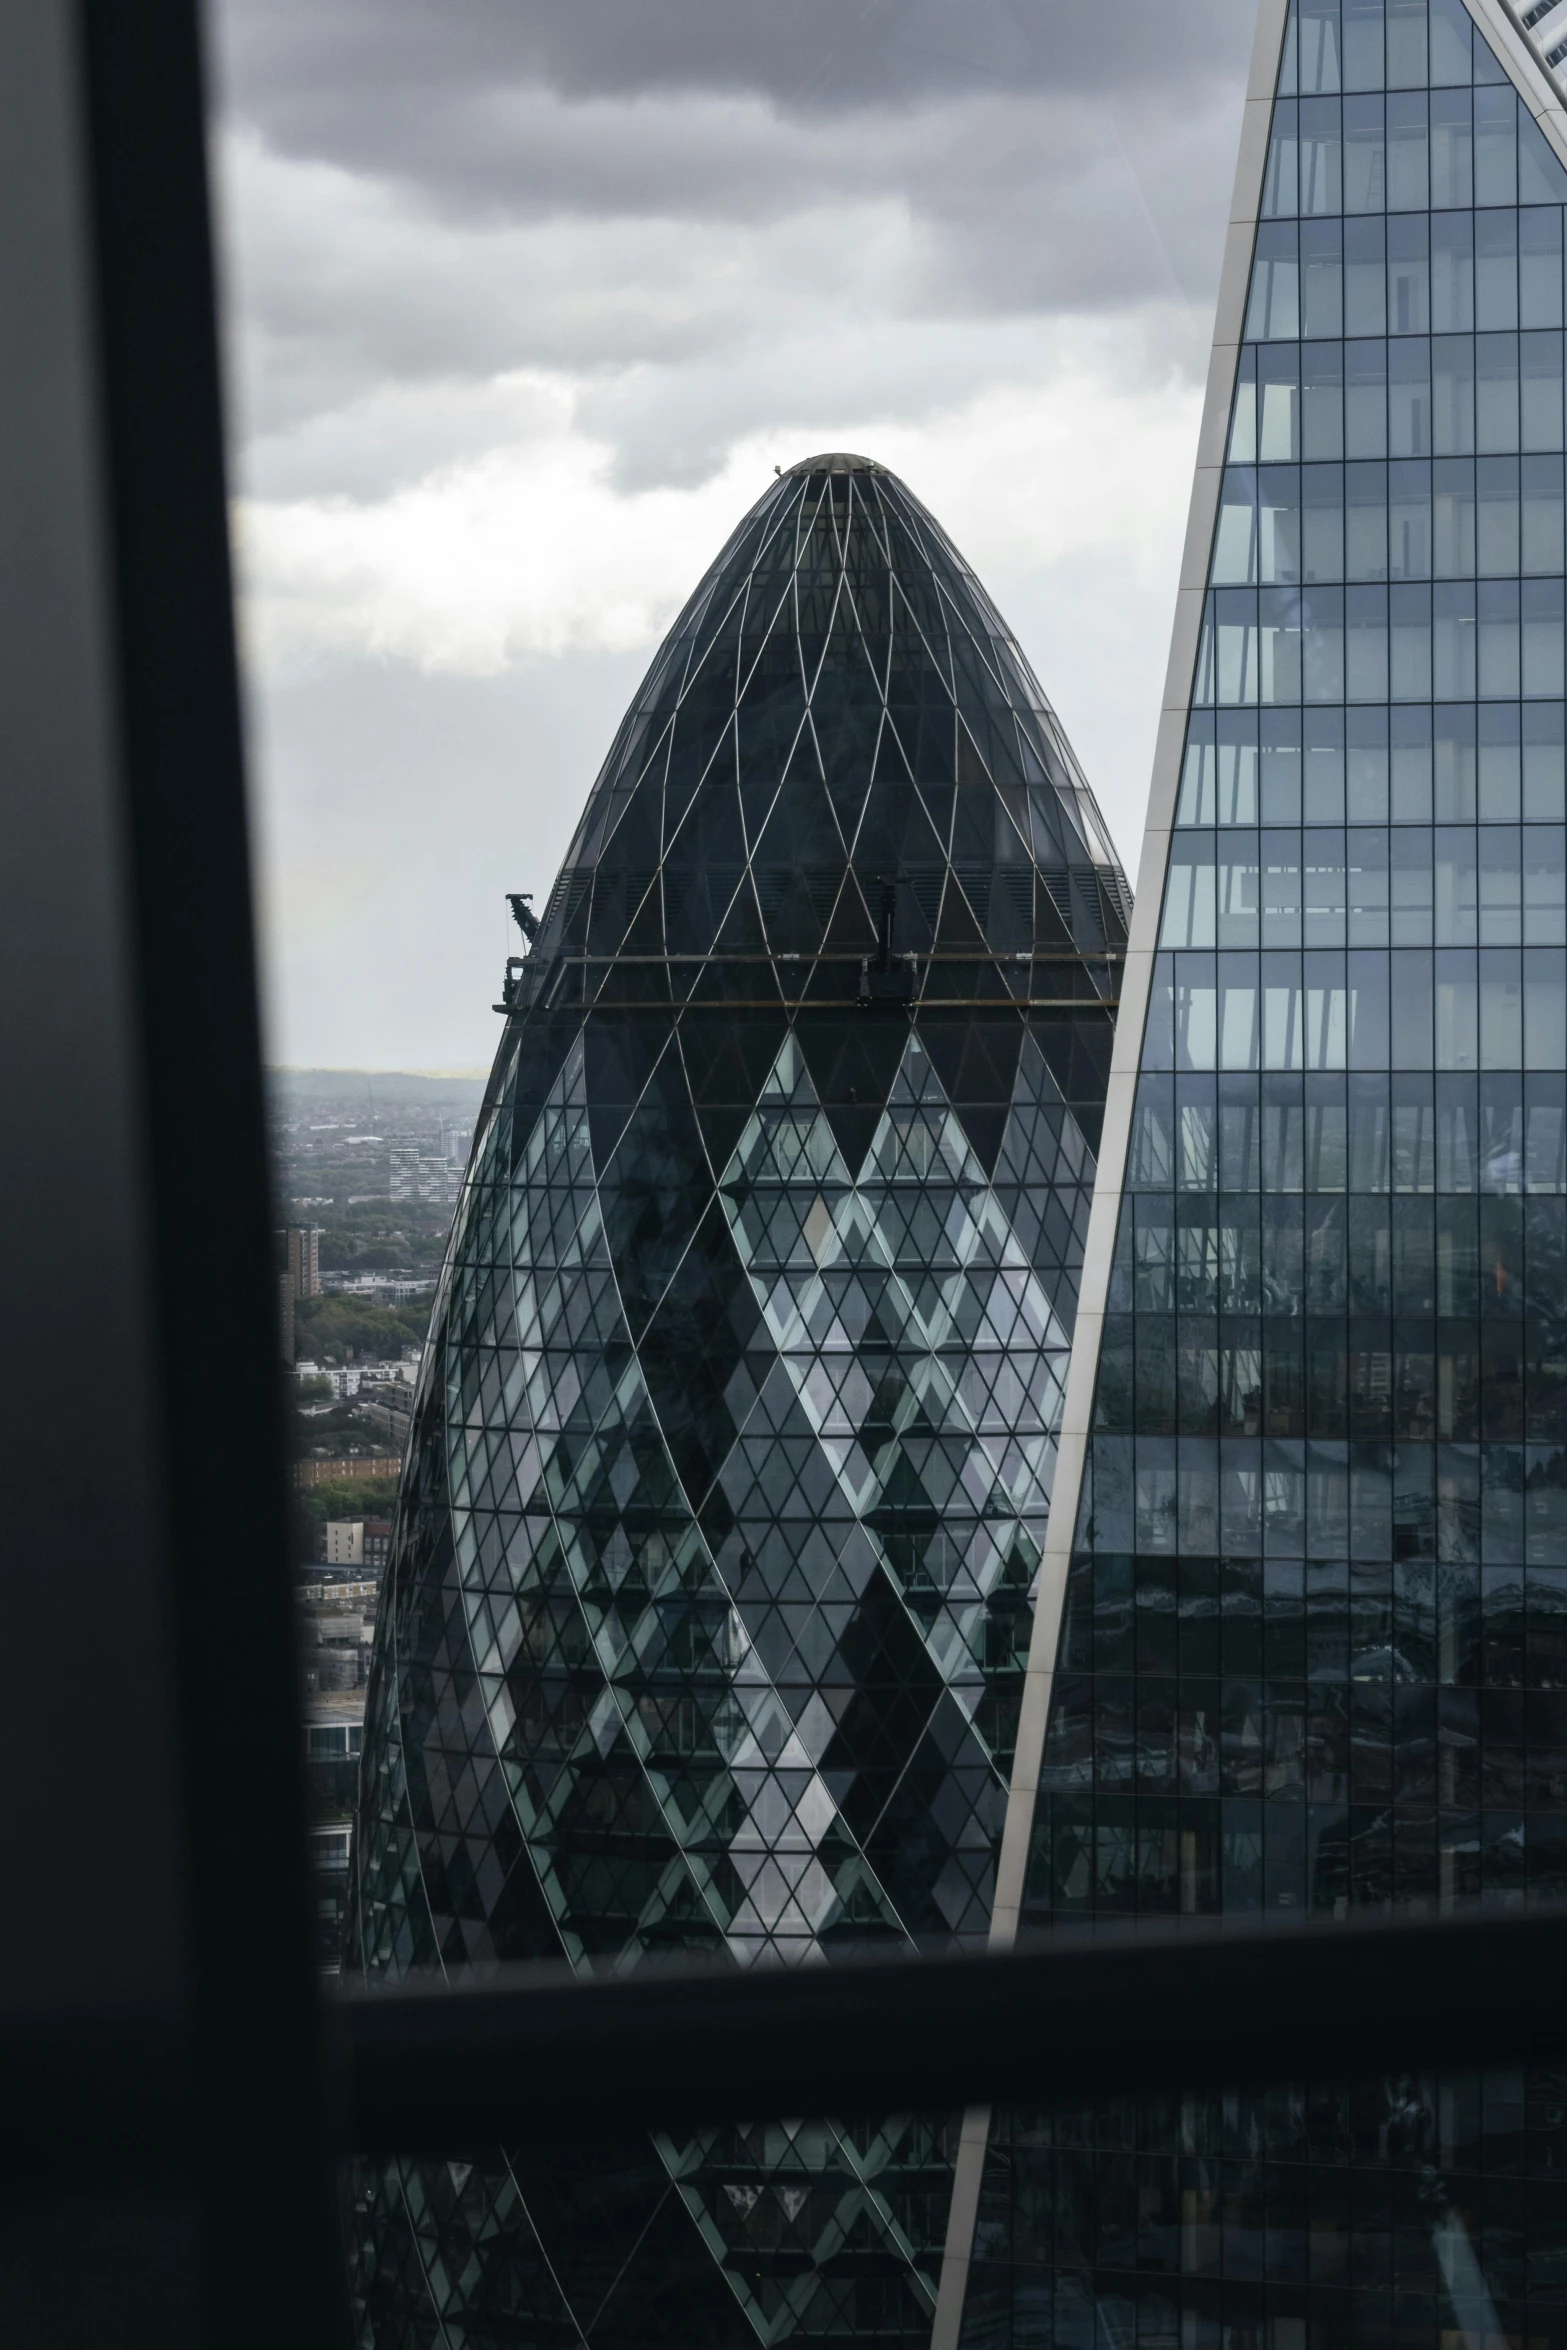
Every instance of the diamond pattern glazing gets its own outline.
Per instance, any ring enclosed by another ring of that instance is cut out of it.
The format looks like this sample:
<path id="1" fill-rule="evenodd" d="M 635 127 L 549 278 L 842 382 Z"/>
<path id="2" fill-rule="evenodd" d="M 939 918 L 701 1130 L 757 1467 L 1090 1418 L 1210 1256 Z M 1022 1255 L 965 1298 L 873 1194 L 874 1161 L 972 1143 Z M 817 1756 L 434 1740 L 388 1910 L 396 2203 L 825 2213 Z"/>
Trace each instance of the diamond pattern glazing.
<path id="1" fill-rule="evenodd" d="M 860 459 L 827 458 L 785 474 L 738 530 L 670 634 L 619 733 L 519 972 L 439 1291 L 376 1644 L 356 1852 L 352 1962 L 375 1975 L 553 1957 L 591 1974 L 704 1953 L 715 1963 L 813 1960 L 873 1944 L 964 1945 L 984 1936 L 1049 1493 L 1128 902 L 1095 807 L 1050 709 L 973 576 L 900 482 Z M 357 2280 L 368 2340 L 398 2345 L 458 2326 L 499 2342 L 706 2343 L 928 2336 L 951 2172 L 945 2125 L 903 2118 L 870 2128 L 783 2122 L 648 2145 L 576 2165 L 503 2156 L 361 2173 L 354 2194 Z"/>

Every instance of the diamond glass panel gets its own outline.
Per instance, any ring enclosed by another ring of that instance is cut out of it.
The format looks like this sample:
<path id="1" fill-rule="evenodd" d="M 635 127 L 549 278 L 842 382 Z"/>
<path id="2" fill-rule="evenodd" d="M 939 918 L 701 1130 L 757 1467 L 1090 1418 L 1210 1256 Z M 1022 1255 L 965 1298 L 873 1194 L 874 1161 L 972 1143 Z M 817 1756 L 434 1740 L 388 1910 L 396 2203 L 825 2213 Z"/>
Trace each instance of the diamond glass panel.
<path id="1" fill-rule="evenodd" d="M 972 1947 L 987 1933 L 1130 901 L 1090 794 L 1037 683 L 970 571 L 896 477 L 858 458 L 828 457 L 785 473 L 735 533 L 660 650 L 594 788 L 531 950 L 507 984 L 506 1023 L 438 1295 L 377 1637 L 356 1848 L 350 1963 L 377 1977 L 562 1958 L 585 1975 L 654 1964 L 818 1961 L 865 1947 Z M 777 2121 L 562 2160 L 501 2151 L 359 2171 L 350 2219 L 364 2338 L 385 2346 L 452 2336 L 616 2346 L 929 2337 L 951 2183 L 951 2125 L 903 2117 L 872 2126 Z"/>

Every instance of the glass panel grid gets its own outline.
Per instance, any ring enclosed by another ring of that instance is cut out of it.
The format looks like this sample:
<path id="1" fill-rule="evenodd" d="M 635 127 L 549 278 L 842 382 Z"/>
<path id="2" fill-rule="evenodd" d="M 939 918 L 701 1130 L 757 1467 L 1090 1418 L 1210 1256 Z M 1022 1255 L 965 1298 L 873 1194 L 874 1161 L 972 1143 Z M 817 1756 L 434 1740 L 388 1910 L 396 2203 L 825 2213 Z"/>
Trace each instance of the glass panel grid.
<path id="1" fill-rule="evenodd" d="M 1558 902 L 1567 841 L 1563 783 L 1563 170 L 1459 0 L 1293 0 L 1284 43 L 1098 1369 L 1092 1429 L 1026 1868 L 1023 1932 L 1183 1916 L 1325 1917 L 1558 1901 L 1567 1890 L 1567 976 Z M 1306 2345 L 1567 2341 L 1556 2206 L 1567 2074 L 1544 2072 L 1001 2115 L 986 2160 L 963 2340 Z"/>
<path id="2" fill-rule="evenodd" d="M 651 1964 L 821 1961 L 864 1946 L 973 1947 L 986 1938 L 1100 1125 L 1129 896 L 1060 726 L 996 612 L 927 513 L 882 468 L 834 457 L 781 476 L 699 586 L 622 725 L 546 909 L 498 1055 L 437 1297 L 371 1672 L 349 1961 L 375 1978 L 542 1958 L 597 1976 Z M 950 2195 L 953 2126 L 905 2117 L 697 2133 L 565 2162 L 499 2153 L 359 2170 L 352 2194 L 356 2279 L 365 2326 L 382 2346 L 472 2333 L 514 2343 L 928 2339 Z"/>

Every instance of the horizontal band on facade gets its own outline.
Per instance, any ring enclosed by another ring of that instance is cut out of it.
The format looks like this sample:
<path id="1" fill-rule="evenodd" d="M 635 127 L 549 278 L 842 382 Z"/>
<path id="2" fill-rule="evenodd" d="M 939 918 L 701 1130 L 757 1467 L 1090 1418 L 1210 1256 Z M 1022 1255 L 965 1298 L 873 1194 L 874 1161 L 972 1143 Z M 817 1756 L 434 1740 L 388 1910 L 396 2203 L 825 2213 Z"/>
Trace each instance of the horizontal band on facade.
<path id="1" fill-rule="evenodd" d="M 779 997 L 748 998 L 722 997 L 659 1000 L 646 998 L 596 999 L 591 1008 L 630 1010 L 708 1008 L 730 1011 L 813 1012 L 838 1013 L 872 1008 L 856 996 L 785 998 Z M 997 1010 L 1048 1011 L 1119 1010 L 1119 998 L 1094 996 L 1064 997 L 1005 996 L 990 998 L 923 995 L 878 1005 L 876 1009 L 935 1010 L 971 1010 L 993 1008 Z M 498 1013 L 518 1013 L 531 1007 L 498 1003 L 492 1007 Z"/>
<path id="2" fill-rule="evenodd" d="M 713 954 L 565 953 L 549 958 L 549 966 L 646 966 L 677 969 L 809 964 L 814 968 L 851 968 L 857 972 L 866 958 L 863 951 L 815 954 L 781 951 L 776 954 L 762 952 Z M 1086 959 L 1080 950 L 1058 948 L 975 953 L 972 949 L 919 951 L 896 957 L 906 968 L 936 963 L 961 965 L 979 969 L 1004 969 L 1021 962 L 1056 963 L 1082 969 Z M 1124 962 L 1124 953 L 1110 948 L 1090 959 L 1110 965 Z"/>
<path id="3" fill-rule="evenodd" d="M 524 1970 L 473 1989 L 411 1988 L 341 1993 L 330 2012 L 340 2070 L 341 2140 L 359 2154 L 449 2154 L 477 2144 L 547 2144 L 812 2113 L 942 2112 L 1003 2099 L 1015 2104 L 1070 2098 L 1548 2061 L 1564 2039 L 1559 1989 L 1567 1963 L 1567 1915 L 1491 1915 L 1415 1921 L 1358 1920 L 1316 1928 L 1103 1930 L 1008 1954 L 641 1977 L 590 1986 Z"/>

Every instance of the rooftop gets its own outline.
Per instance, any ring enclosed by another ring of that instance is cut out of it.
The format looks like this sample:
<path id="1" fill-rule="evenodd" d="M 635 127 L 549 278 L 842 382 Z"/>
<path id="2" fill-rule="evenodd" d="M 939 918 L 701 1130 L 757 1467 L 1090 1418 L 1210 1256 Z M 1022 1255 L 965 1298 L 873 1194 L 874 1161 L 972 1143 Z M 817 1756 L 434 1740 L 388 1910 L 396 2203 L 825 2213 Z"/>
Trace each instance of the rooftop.
<path id="1" fill-rule="evenodd" d="M 313 1691 L 304 1693 L 303 1702 L 307 1724 L 311 1726 L 334 1724 L 360 1725 L 364 1721 L 367 1691 L 362 1687 L 337 1691 Z"/>
<path id="2" fill-rule="evenodd" d="M 842 451 L 834 451 L 817 454 L 780 470 L 786 476 L 822 472 L 841 474 L 861 472 L 883 474 L 889 471 L 887 467 L 864 456 Z"/>

